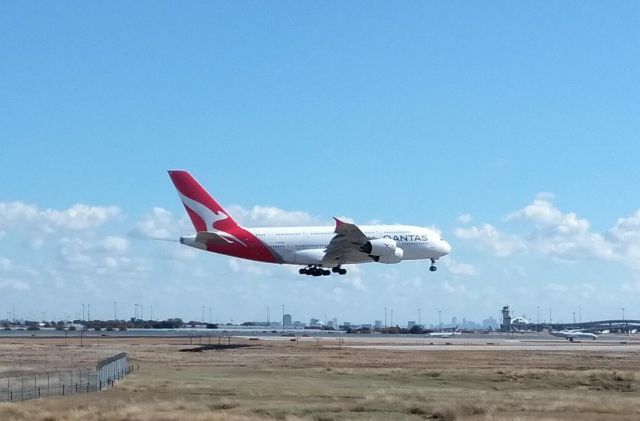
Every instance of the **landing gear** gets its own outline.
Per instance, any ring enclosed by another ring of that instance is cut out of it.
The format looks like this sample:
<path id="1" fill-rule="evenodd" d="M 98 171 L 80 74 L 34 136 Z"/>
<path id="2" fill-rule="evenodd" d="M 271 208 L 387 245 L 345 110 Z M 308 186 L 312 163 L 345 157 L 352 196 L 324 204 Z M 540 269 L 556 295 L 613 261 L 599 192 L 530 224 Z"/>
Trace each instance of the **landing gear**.
<path id="1" fill-rule="evenodd" d="M 341 268 L 339 264 L 338 266 L 332 268 L 332 272 L 335 273 L 337 273 L 341 275 L 345 275 L 347 273 L 346 269 Z"/>
<path id="2" fill-rule="evenodd" d="M 334 267 L 330 270 L 314 265 L 310 265 L 306 267 L 299 269 L 299 274 L 303 275 L 318 276 L 329 276 L 333 272 L 344 276 L 347 272 L 347 270 L 340 267 L 340 265 Z"/>
<path id="3" fill-rule="evenodd" d="M 435 259 L 431 259 L 431 265 L 429 269 L 432 273 L 433 272 L 437 271 L 437 267 L 435 265 Z"/>
<path id="4" fill-rule="evenodd" d="M 327 276 L 331 274 L 332 273 L 328 270 L 322 269 L 321 267 L 313 266 L 308 266 L 305 268 L 301 268 L 298 272 L 302 275 L 310 275 L 315 277 L 320 276 Z"/>

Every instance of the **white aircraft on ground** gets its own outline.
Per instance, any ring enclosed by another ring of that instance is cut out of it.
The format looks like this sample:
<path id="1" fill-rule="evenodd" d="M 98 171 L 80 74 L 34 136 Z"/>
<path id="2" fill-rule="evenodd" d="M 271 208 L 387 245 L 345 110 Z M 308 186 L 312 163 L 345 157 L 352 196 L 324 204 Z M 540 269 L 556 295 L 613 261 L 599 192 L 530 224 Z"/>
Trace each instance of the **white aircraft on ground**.
<path id="1" fill-rule="evenodd" d="M 598 337 L 595 333 L 585 332 L 578 330 L 563 330 L 561 331 L 553 331 L 549 332 L 551 335 L 564 338 L 572 342 L 576 339 L 590 339 L 594 340 Z"/>
<path id="2" fill-rule="evenodd" d="M 374 262 L 392 264 L 407 260 L 431 260 L 430 271 L 436 271 L 435 261 L 450 253 L 452 248 L 435 230 L 423 227 L 406 225 L 381 225 L 359 226 L 335 218 L 335 228 L 324 226 L 249 228 L 239 226 L 233 219 L 187 171 L 169 171 L 169 175 L 195 228 L 196 234 L 180 237 L 181 244 L 212 252 L 245 259 L 269 263 L 303 265 L 298 273 L 313 276 L 329 275 L 333 272 L 343 275 L 347 272 L 341 265 Z"/>
<path id="3" fill-rule="evenodd" d="M 427 334 L 428 336 L 442 338 L 449 338 L 454 336 L 455 335 L 461 335 L 460 331 L 456 329 L 457 330 L 449 331 L 445 331 L 431 332 Z"/>

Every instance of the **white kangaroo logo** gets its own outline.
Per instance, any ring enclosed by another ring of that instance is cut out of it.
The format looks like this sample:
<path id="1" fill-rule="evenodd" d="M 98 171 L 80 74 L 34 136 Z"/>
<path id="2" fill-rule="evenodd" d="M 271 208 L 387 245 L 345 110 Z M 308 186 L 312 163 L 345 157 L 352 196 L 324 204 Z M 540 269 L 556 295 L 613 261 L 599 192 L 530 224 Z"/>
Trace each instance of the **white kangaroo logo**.
<path id="1" fill-rule="evenodd" d="M 240 240 L 236 237 L 224 231 L 219 230 L 215 228 L 214 224 L 222 220 L 229 218 L 224 212 L 217 212 L 213 211 L 201 203 L 186 196 L 179 192 L 180 197 L 183 203 L 202 218 L 208 232 L 212 232 L 218 235 L 229 243 L 233 243 L 235 241 L 244 246 L 247 247 L 245 243 Z"/>

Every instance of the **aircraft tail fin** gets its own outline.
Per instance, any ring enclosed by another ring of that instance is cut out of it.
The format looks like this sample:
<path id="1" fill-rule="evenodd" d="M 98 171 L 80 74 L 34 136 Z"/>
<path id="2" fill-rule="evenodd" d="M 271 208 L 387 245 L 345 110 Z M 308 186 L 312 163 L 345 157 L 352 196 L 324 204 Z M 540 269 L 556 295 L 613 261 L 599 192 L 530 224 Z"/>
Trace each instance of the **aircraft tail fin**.
<path id="1" fill-rule="evenodd" d="M 236 222 L 196 180 L 191 174 L 186 171 L 178 170 L 170 170 L 168 173 L 193 224 L 196 231 L 201 232 L 206 231 L 210 232 L 219 230 L 224 231 L 228 231 L 237 226 Z"/>

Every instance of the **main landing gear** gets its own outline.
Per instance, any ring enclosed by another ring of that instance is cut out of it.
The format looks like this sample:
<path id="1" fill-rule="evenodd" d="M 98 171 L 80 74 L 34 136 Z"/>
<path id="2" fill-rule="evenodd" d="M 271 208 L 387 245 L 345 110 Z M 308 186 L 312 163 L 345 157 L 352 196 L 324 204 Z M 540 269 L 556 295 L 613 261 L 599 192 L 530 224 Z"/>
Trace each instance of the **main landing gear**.
<path id="1" fill-rule="evenodd" d="M 435 266 L 435 262 L 436 260 L 435 259 L 431 259 L 431 265 L 429 269 L 432 273 L 433 272 L 437 271 L 437 267 Z"/>
<path id="2" fill-rule="evenodd" d="M 317 266 L 310 265 L 306 267 L 299 270 L 300 275 L 323 276 L 330 276 L 331 272 L 341 274 L 339 275 L 344 275 L 347 273 L 346 269 L 343 269 L 339 266 L 334 267 L 331 271 Z"/>

